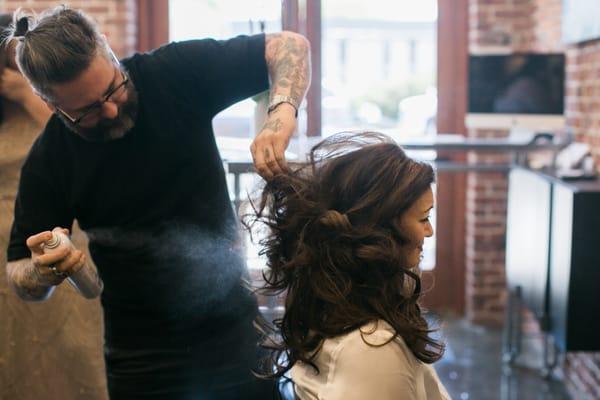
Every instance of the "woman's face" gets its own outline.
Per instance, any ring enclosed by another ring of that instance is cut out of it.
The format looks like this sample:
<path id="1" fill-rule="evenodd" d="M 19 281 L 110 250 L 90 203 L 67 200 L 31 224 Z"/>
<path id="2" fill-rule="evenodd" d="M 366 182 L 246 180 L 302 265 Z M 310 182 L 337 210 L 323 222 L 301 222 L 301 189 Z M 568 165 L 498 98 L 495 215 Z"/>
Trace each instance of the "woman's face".
<path id="1" fill-rule="evenodd" d="M 400 219 L 400 232 L 409 242 L 402 246 L 404 247 L 410 267 L 418 267 L 422 255 L 424 238 L 433 236 L 433 228 L 430 222 L 430 213 L 434 204 L 434 196 L 430 187 L 403 215 Z"/>

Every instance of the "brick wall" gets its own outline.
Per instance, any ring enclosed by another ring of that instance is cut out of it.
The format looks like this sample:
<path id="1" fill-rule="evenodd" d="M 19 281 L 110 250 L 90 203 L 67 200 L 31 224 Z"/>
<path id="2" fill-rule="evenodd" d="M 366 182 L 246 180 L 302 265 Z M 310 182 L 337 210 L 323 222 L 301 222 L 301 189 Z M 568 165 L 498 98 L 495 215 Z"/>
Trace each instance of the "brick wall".
<path id="1" fill-rule="evenodd" d="M 506 298 L 505 287 L 505 242 L 507 195 L 508 182 L 505 173 L 496 172 L 492 173 L 469 173 L 467 177 L 466 210 L 466 315 L 469 320 L 478 323 L 497 326 L 502 324 L 504 306 Z M 499 154 L 480 154 L 468 154 L 468 163 L 505 164 L 509 161 L 505 155 Z M 487 138 L 498 138 L 506 136 L 507 132 L 503 130 L 477 130 L 471 129 L 467 132 L 470 137 Z"/>
<path id="2" fill-rule="evenodd" d="M 592 146 L 592 152 L 597 162 L 600 162 L 600 40 L 569 46 L 566 51 L 567 64 L 566 106 L 566 112 L 567 124 L 574 130 L 577 140 L 588 143 Z"/>
<path id="3" fill-rule="evenodd" d="M 561 0 L 471 0 L 469 4 L 469 46 L 472 53 L 496 51 L 514 52 L 525 51 L 549 52 L 556 51 L 562 51 L 560 28 L 562 5 Z"/>
<path id="4" fill-rule="evenodd" d="M 561 27 L 562 0 L 536 0 L 533 17 L 534 35 L 534 42 L 530 47 L 539 52 L 560 52 L 564 51 L 564 47 L 562 43 L 560 25 Z"/>
<path id="5" fill-rule="evenodd" d="M 113 50 L 118 57 L 123 57 L 133 53 L 136 46 L 136 0 L 67 0 L 63 1 L 41 0 L 0 0 L 0 9 L 3 12 L 12 12 L 20 7 L 31 9 L 38 13 L 46 9 L 63 4 L 82 10 L 94 18 L 98 24 L 100 29 L 106 36 Z"/>
<path id="6" fill-rule="evenodd" d="M 477 52 L 481 49 L 485 51 L 491 48 L 516 51 L 529 49 L 530 44 L 534 41 L 535 33 L 533 27 L 532 20 L 535 9 L 534 0 L 471 0 L 469 4 L 469 45 L 471 52 Z"/>
<path id="7" fill-rule="evenodd" d="M 600 39 L 580 44 L 570 45 L 566 48 L 567 70 L 566 96 L 565 100 L 567 124 L 574 131 L 577 141 L 589 143 L 596 162 L 600 164 Z M 573 398 L 600 399 L 600 353 L 567 353 L 563 369 L 566 384 Z"/>
<path id="8" fill-rule="evenodd" d="M 565 46 L 561 42 L 561 22 L 562 0 L 471 0 L 470 5 L 470 21 L 469 48 L 471 53 L 503 53 L 523 51 L 542 52 L 565 52 L 567 61 L 565 111 L 567 126 L 573 130 L 577 141 L 590 143 L 596 162 L 600 162 L 600 40 Z M 504 244 L 503 239 L 506 221 L 506 176 L 497 174 L 469 174 L 467 189 L 467 316 L 473 321 L 487 323 L 499 323 L 505 298 L 504 287 Z M 574 399 L 600 399 L 600 353 L 567 353 L 561 368 L 566 384 Z M 499 137 L 508 132 L 484 130 L 469 130 L 469 137 Z M 526 313 L 526 331 L 530 332 L 539 329 L 532 321 L 531 313 Z M 472 155 L 471 160 L 483 161 Z"/>
<path id="9" fill-rule="evenodd" d="M 466 296 L 466 317 L 473 322 L 498 326 L 503 323 L 506 297 L 505 260 L 505 240 L 508 180 L 506 173 L 469 173 L 467 177 L 466 210 Z M 469 5 L 469 54 L 504 54 L 514 52 L 530 51 L 536 41 L 537 33 L 533 21 L 541 16 L 537 9 L 535 0 L 470 0 Z M 507 164 L 510 160 L 503 155 L 485 154 L 468 154 L 469 162 L 497 164 Z M 509 134 L 508 130 L 496 129 L 468 129 L 468 136 L 475 138 L 498 138 L 505 137 Z"/>
<path id="10" fill-rule="evenodd" d="M 466 315 L 471 321 L 493 325 L 502 325 L 505 299 L 505 251 L 506 201 L 507 175 L 500 173 L 469 173 L 467 179 L 466 276 Z M 470 0 L 469 5 L 469 54 L 502 54 L 520 52 L 561 52 L 563 48 L 560 41 L 560 17 L 562 9 L 560 0 Z M 508 130 L 490 129 L 468 129 L 468 136 L 478 138 L 508 136 Z M 501 155 L 480 155 L 470 154 L 469 159 L 473 161 L 497 164 L 506 163 L 510 161 Z"/>

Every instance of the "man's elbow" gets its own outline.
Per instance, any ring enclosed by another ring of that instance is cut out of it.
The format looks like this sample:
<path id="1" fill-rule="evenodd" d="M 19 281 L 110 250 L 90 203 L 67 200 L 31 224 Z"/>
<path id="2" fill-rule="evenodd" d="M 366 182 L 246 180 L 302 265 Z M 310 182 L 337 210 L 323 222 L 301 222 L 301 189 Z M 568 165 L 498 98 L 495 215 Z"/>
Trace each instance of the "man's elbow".
<path id="1" fill-rule="evenodd" d="M 295 32 L 289 31 L 283 31 L 281 32 L 284 37 L 291 38 L 293 39 L 308 52 L 310 51 L 310 43 L 308 39 L 303 35 Z"/>

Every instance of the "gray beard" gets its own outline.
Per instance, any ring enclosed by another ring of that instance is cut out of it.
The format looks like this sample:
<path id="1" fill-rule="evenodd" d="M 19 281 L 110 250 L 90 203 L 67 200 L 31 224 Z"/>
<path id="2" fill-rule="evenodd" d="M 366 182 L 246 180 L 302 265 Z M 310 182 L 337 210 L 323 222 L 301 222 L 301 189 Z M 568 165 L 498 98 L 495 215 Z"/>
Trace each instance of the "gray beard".
<path id="1" fill-rule="evenodd" d="M 127 101 L 119 106 L 119 113 L 117 117 L 111 120 L 107 119 L 100 120 L 94 127 L 86 128 L 75 125 L 61 114 L 57 113 L 59 117 L 70 130 L 87 141 L 101 143 L 119 139 L 125 136 L 134 126 L 138 111 L 138 107 L 139 103 L 138 94 L 131 81 L 127 89 Z"/>

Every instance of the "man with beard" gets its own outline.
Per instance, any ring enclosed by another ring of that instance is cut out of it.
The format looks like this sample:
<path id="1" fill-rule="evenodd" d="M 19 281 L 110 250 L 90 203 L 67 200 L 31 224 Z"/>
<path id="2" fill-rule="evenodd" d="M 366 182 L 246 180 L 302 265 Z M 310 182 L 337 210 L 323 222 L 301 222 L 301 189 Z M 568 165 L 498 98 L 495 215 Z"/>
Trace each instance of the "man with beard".
<path id="1" fill-rule="evenodd" d="M 11 39 L 17 41 L 18 67 L 55 114 L 34 144 L 22 170 L 8 252 L 7 279 L 23 299 L 32 301 L 48 299 L 56 285 L 86 264 L 85 255 L 78 249 L 44 255 L 43 245 L 51 236 L 51 229 L 68 229 L 76 218 L 89 237 L 89 249 L 105 286 L 101 298 L 104 311 L 106 368 L 111 399 L 153 398 L 168 399 L 268 399 L 274 395 L 272 383 L 255 379 L 251 372 L 261 357 L 252 323 L 258 312 L 255 298 L 242 283 L 247 271 L 236 247 L 238 231 L 211 125 L 212 117 L 229 105 L 270 88 L 269 117 L 251 147 L 256 169 L 267 180 L 286 168 L 283 154 L 296 125 L 297 110 L 309 83 L 309 43 L 301 36 L 290 32 L 238 37 L 226 41 L 198 40 L 167 44 L 151 53 L 138 54 L 119 62 L 91 20 L 81 12 L 62 6 L 42 14 L 38 20 L 17 11 Z"/>

